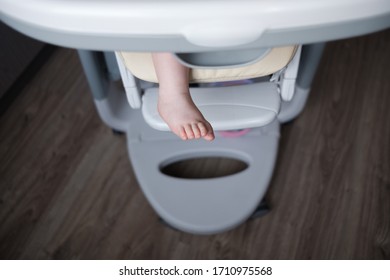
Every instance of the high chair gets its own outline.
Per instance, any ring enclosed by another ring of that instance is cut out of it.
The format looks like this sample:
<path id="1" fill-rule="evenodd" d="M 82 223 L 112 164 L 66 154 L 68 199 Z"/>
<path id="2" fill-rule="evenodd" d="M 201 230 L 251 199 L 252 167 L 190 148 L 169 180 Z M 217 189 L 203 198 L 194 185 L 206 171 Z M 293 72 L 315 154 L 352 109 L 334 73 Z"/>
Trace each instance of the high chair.
<path id="1" fill-rule="evenodd" d="M 290 1 L 284 0 L 201 1 L 147 0 L 88 0 L 71 1 L 57 0 L 0 0 L 1 18 L 7 24 L 28 35 L 47 42 L 79 49 L 80 58 L 89 82 L 96 106 L 102 120 L 113 129 L 126 133 L 129 155 L 140 186 L 151 205 L 163 220 L 176 229 L 197 234 L 212 234 L 232 229 L 263 210 L 259 207 L 267 190 L 275 164 L 280 134 L 280 124 L 294 119 L 302 110 L 306 102 L 315 71 L 320 60 L 325 41 L 359 35 L 390 27 L 390 2 L 386 0 L 329 0 L 325 1 L 303 0 Z M 157 97 L 156 79 L 150 54 L 154 51 L 175 53 L 180 62 L 192 68 L 191 80 L 196 86 L 189 89 L 195 103 L 216 131 L 216 139 L 211 143 L 204 141 L 183 141 L 170 132 L 156 111 Z M 237 173 L 222 177 L 193 179 L 164 174 L 165 167 L 180 161 L 204 157 L 218 157 L 234 159 L 243 162 L 246 168 Z M 125 92 L 112 81 L 121 76 Z M 232 86 L 226 86 L 226 81 L 235 81 Z"/>

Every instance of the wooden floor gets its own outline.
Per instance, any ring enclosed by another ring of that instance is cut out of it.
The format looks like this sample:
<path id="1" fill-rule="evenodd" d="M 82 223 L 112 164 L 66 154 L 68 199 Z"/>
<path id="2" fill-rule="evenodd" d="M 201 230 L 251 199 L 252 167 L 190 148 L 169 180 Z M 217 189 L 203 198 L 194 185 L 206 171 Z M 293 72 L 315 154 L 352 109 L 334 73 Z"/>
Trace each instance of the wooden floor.
<path id="1" fill-rule="evenodd" d="M 230 232 L 209 236 L 197 236 L 172 230 L 161 224 L 140 190 L 128 158 L 124 136 L 113 135 L 98 117 L 75 51 L 66 49 L 59 49 L 28 85 L 0 120 L 0 257 L 4 259 L 390 259 L 390 32 L 386 31 L 362 37 L 329 43 L 327 47 L 304 112 L 292 123 L 283 126 L 277 165 L 267 196 L 273 211 L 262 218 L 251 220 Z"/>

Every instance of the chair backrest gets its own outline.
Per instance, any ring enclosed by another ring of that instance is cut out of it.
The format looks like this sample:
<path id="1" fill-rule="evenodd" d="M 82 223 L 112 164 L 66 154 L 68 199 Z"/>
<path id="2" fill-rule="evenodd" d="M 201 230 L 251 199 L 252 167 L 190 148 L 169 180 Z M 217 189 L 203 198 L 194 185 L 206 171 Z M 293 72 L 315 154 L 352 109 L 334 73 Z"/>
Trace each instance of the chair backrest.
<path id="1" fill-rule="evenodd" d="M 271 49 L 260 58 L 262 59 L 256 59 L 247 65 L 239 65 L 237 66 L 229 65 L 229 67 L 221 66 L 222 63 L 216 62 L 216 65 L 212 64 L 214 61 L 209 62 L 209 66 L 187 65 L 187 66 L 191 67 L 190 76 L 190 83 L 202 83 L 215 82 L 230 81 L 248 79 L 269 75 L 274 73 L 285 67 L 293 58 L 298 48 L 297 46 L 288 46 L 286 47 L 280 47 Z M 121 61 L 132 74 L 138 78 L 150 82 L 157 83 L 157 78 L 152 60 L 151 53 L 118 52 Z M 218 61 L 223 61 L 224 55 L 221 56 Z M 181 57 L 182 57 L 182 54 L 177 54 Z M 208 56 L 213 57 L 210 53 Z M 216 51 L 216 56 L 218 56 Z"/>

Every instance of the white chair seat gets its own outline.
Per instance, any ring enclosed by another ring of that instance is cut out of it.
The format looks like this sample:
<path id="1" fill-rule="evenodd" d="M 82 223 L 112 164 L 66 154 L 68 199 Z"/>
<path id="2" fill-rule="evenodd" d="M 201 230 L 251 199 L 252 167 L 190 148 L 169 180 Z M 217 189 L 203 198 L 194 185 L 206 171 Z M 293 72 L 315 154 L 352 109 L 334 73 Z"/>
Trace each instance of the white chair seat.
<path id="1" fill-rule="evenodd" d="M 191 95 L 194 102 L 202 113 L 204 117 L 208 120 L 215 130 L 231 130 L 258 127 L 271 123 L 277 116 L 280 106 L 280 97 L 278 93 L 276 83 L 264 82 L 262 83 L 248 84 L 240 86 L 200 88 L 191 88 Z M 158 89 L 152 88 L 147 90 L 143 96 L 142 111 L 145 121 L 154 129 L 165 131 L 169 131 L 169 127 L 161 118 L 157 111 Z"/>

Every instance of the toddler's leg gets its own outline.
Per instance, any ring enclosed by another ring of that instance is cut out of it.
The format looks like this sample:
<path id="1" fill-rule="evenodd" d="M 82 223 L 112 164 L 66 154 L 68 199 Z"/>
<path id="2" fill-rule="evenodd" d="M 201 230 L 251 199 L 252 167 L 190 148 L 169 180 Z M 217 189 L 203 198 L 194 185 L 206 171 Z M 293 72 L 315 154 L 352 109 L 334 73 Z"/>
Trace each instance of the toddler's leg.
<path id="1" fill-rule="evenodd" d="M 168 125 L 172 132 L 173 132 L 184 140 L 202 137 L 207 140 L 214 140 L 214 135 L 213 130 L 210 124 L 203 116 L 192 100 L 189 91 L 189 69 L 178 62 L 171 53 L 153 53 L 153 61 L 159 83 L 159 89 L 158 110 L 161 116 Z"/>

